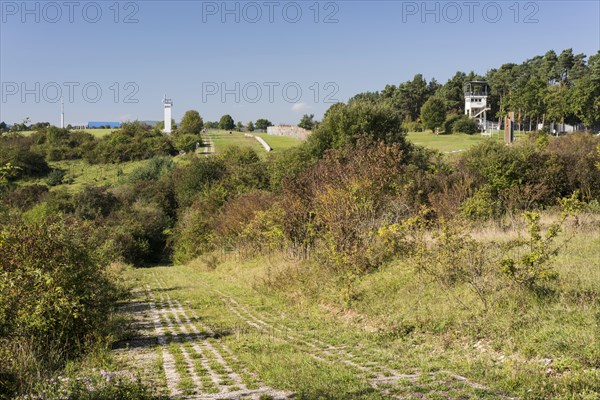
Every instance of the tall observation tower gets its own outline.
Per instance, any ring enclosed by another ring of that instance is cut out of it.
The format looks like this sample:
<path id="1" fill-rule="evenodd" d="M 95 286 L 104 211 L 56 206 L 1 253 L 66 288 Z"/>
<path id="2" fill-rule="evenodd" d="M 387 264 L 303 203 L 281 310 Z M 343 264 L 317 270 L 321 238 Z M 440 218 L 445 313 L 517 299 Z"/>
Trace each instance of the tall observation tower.
<path id="1" fill-rule="evenodd" d="M 471 118 L 476 120 L 482 130 L 485 130 L 487 122 L 486 113 L 490 109 L 487 103 L 488 91 L 488 84 L 484 81 L 470 81 L 465 83 L 464 87 L 465 107 L 465 114 Z"/>
<path id="2" fill-rule="evenodd" d="M 164 128 L 163 132 L 169 135 L 172 131 L 171 120 L 172 109 L 173 103 L 171 99 L 167 99 L 166 94 L 163 100 L 164 112 Z"/>

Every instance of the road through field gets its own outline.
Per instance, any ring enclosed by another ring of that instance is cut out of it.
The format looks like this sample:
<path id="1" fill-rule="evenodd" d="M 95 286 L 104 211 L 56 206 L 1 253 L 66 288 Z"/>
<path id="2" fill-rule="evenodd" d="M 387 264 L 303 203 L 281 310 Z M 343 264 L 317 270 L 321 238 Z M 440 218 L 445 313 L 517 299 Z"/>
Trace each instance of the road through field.
<path id="1" fill-rule="evenodd" d="M 203 399 L 250 399 L 349 398 L 382 399 L 431 398 L 440 399 L 469 398 L 506 398 L 462 376 L 443 370 L 425 372 L 404 366 L 384 344 L 376 346 L 359 342 L 349 343 L 308 316 L 297 315 L 297 310 L 279 303 L 272 304 L 247 288 L 233 286 L 229 283 L 207 278 L 207 273 L 184 267 L 162 267 L 135 271 L 139 284 L 137 303 L 144 302 L 146 323 L 142 325 L 146 332 L 138 332 L 139 336 L 154 338 L 155 362 L 159 364 L 164 378 L 154 380 L 166 386 L 165 391 L 172 398 Z"/>

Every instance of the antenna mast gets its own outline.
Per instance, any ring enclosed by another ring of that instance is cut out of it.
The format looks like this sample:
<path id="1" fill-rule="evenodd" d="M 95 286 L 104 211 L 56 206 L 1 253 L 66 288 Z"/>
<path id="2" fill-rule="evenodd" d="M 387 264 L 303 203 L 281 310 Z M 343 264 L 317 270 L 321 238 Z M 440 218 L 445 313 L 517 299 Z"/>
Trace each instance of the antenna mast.
<path id="1" fill-rule="evenodd" d="M 65 129 L 64 128 L 65 126 L 64 123 L 64 101 L 62 97 L 61 99 L 61 128 Z"/>

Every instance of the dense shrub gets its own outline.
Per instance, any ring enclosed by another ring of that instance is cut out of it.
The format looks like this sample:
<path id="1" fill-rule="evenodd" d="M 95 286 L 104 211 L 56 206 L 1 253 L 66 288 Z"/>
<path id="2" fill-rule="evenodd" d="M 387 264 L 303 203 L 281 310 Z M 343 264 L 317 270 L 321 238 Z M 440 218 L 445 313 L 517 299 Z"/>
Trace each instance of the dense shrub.
<path id="1" fill-rule="evenodd" d="M 402 127 L 405 132 L 422 132 L 423 130 L 423 125 L 418 121 L 405 120 L 402 124 Z"/>
<path id="2" fill-rule="evenodd" d="M 105 188 L 101 187 L 88 186 L 74 196 L 74 213 L 77 218 L 88 220 L 94 220 L 102 217 L 106 217 L 118 205 L 115 196 Z"/>
<path id="3" fill-rule="evenodd" d="M 589 201 L 593 199 L 600 199 L 600 169 L 596 168 L 596 165 L 600 165 L 600 152 L 596 151 L 600 143 L 600 137 L 587 133 L 577 133 L 552 139 L 548 144 L 547 151 L 553 156 L 561 171 L 560 177 L 565 186 L 560 194 L 564 197 L 569 195 L 576 190 L 580 192 L 584 200 Z"/>
<path id="4" fill-rule="evenodd" d="M 154 204 L 149 204 L 138 201 L 129 207 L 125 207 L 111 214 L 104 226 L 103 231 L 100 235 L 104 241 L 108 254 L 114 259 L 119 259 L 137 266 L 160 261 L 164 255 L 167 239 L 167 229 L 171 227 L 171 221 L 161 208 Z"/>
<path id="5" fill-rule="evenodd" d="M 491 218 L 500 216 L 503 212 L 502 205 L 498 197 L 494 196 L 491 187 L 488 185 L 483 185 L 476 190 L 474 194 L 463 202 L 460 208 L 462 215 L 473 220 L 486 220 Z"/>
<path id="6" fill-rule="evenodd" d="M 266 189 L 268 186 L 268 176 L 265 163 L 261 161 L 256 151 L 250 148 L 230 147 L 223 152 L 220 157 L 223 161 L 225 168 L 225 174 L 223 184 L 231 195 L 238 195 L 256 189 Z"/>
<path id="7" fill-rule="evenodd" d="M 251 223 L 258 213 L 268 210 L 275 202 L 275 196 L 269 192 L 259 191 L 253 191 L 227 201 L 223 207 L 218 218 L 215 222 L 215 232 L 224 245 L 233 244 L 237 243 L 238 239 L 242 237 L 247 226 Z"/>
<path id="8" fill-rule="evenodd" d="M 53 169 L 48 175 L 46 179 L 46 183 L 50 186 L 55 186 L 60 185 L 63 181 L 64 176 L 65 178 L 66 172 L 63 170 L 57 169 Z"/>
<path id="9" fill-rule="evenodd" d="M 451 126 L 452 133 L 457 133 L 474 134 L 479 132 L 480 130 L 478 123 L 474 120 L 465 115 L 462 115 L 454 121 Z"/>
<path id="10" fill-rule="evenodd" d="M 200 136 L 195 134 L 175 133 L 171 139 L 174 147 L 177 151 L 190 152 L 194 152 L 197 146 L 202 144 Z"/>
<path id="11" fill-rule="evenodd" d="M 1 397 L 13 392 L 25 392 L 38 376 L 46 375 L 80 353 L 93 338 L 101 332 L 115 294 L 115 289 L 105 274 L 105 260 L 96 250 L 98 246 L 92 240 L 88 228 L 76 222 L 57 219 L 49 219 L 29 224 L 14 220 L 0 231 L 0 352 L 3 361 L 0 365 L 0 387 L 4 392 Z"/>
<path id="12" fill-rule="evenodd" d="M 122 185 L 111 190 L 122 206 L 130 206 L 139 201 L 144 203 L 157 205 L 165 214 L 174 219 L 177 213 L 177 204 L 175 198 L 173 183 L 170 178 L 170 174 L 167 174 L 156 180 L 140 180 L 128 185 Z"/>
<path id="13" fill-rule="evenodd" d="M 217 209 L 203 201 L 199 201 L 182 211 L 174 230 L 173 241 L 170 246 L 173 248 L 173 260 L 178 263 L 182 263 L 190 260 L 208 251 L 213 249 L 214 239 L 213 225 Z"/>
<path id="14" fill-rule="evenodd" d="M 22 177 L 32 177 L 44 175 L 48 173 L 50 169 L 43 155 L 38 152 L 32 150 L 32 139 L 19 136 L 2 136 L 0 139 L 0 165 L 10 164 L 14 167 L 7 176 L 8 179 L 18 179 Z"/>
<path id="15" fill-rule="evenodd" d="M 32 133 L 32 139 L 35 144 L 34 148 L 38 151 L 44 154 L 47 160 L 52 161 L 81 158 L 87 153 L 93 150 L 97 142 L 93 135 L 83 131 L 72 131 L 51 126 Z"/>
<path id="16" fill-rule="evenodd" d="M 297 146 L 281 152 L 270 153 L 267 162 L 267 170 L 271 190 L 278 191 L 282 190 L 287 180 L 293 179 L 298 176 L 304 171 L 315 164 L 316 159 L 312 157 L 307 146 Z"/>
<path id="17" fill-rule="evenodd" d="M 496 141 L 485 141 L 485 142 L 468 150 L 461 159 L 459 168 L 464 168 L 481 182 L 490 185 L 491 195 L 496 198 L 502 190 L 508 188 L 514 183 L 519 181 L 520 164 L 515 151 L 510 147 Z"/>
<path id="18" fill-rule="evenodd" d="M 427 195 L 429 204 L 438 217 L 451 218 L 459 212 L 464 201 L 472 195 L 475 189 L 475 177 L 471 174 L 463 169 L 457 168 L 450 169 L 446 168 L 440 170 L 435 174 L 432 177 Z"/>
<path id="19" fill-rule="evenodd" d="M 372 239 L 371 232 L 386 223 L 394 220 L 404 209 L 396 210 L 396 198 L 402 186 L 405 168 L 402 151 L 398 145 L 389 145 L 382 142 L 376 144 L 359 146 L 355 149 L 348 147 L 343 151 L 331 151 L 314 167 L 306 171 L 300 180 L 294 182 L 294 187 L 287 191 L 282 207 L 286 212 L 284 230 L 289 236 L 291 243 L 299 239 L 304 242 L 313 242 L 321 248 L 320 254 L 325 263 L 337 270 L 353 269 L 364 270 L 374 266 L 367 255 Z M 309 228 L 309 232 L 301 232 Z"/>
<path id="20" fill-rule="evenodd" d="M 569 136 L 544 140 L 534 137 L 522 141 L 512 146 L 507 146 L 495 141 L 487 141 L 467 151 L 459 161 L 456 167 L 469 177 L 471 189 L 481 188 L 462 206 L 462 212 L 466 215 L 477 218 L 494 217 L 508 211 L 524 211 L 537 207 L 554 205 L 557 198 L 569 196 L 575 191 L 579 191 L 586 202 L 600 197 L 600 171 L 594 167 L 599 158 L 595 148 L 600 140 L 588 134 L 574 134 Z"/>
<path id="21" fill-rule="evenodd" d="M 211 184 L 219 180 L 225 175 L 226 169 L 224 161 L 220 158 L 212 157 L 208 158 L 204 157 L 200 158 L 197 157 L 192 159 L 189 165 L 177 168 L 173 173 L 173 181 L 175 193 L 178 205 L 181 208 L 191 205 L 195 197 L 201 192 L 209 188 Z"/>
<path id="22" fill-rule="evenodd" d="M 13 191 L 6 194 L 6 204 L 14 208 L 16 208 L 22 211 L 29 209 L 42 200 L 48 193 L 48 187 L 43 185 L 33 184 L 34 185 L 29 185 L 18 188 Z"/>
<path id="23" fill-rule="evenodd" d="M 449 114 L 446 118 L 446 119 L 443 125 L 443 130 L 445 134 L 449 134 L 453 133 L 453 123 L 462 118 L 462 114 Z"/>
<path id="24" fill-rule="evenodd" d="M 341 149 L 349 144 L 354 145 L 360 140 L 365 138 L 371 141 L 382 140 L 387 143 L 397 143 L 403 151 L 407 152 L 405 133 L 402 127 L 402 115 L 397 109 L 385 103 L 376 103 L 361 101 L 353 101 L 348 104 L 340 103 L 334 105 L 327 110 L 322 121 L 309 138 L 307 144 L 313 156 L 321 157 L 327 149 Z"/>
<path id="25" fill-rule="evenodd" d="M 165 156 L 172 155 L 176 153 L 170 140 L 158 130 L 154 129 L 147 125 L 136 121 L 122 124 L 121 129 L 113 132 L 109 135 L 101 139 L 94 150 L 87 153 L 85 158 L 92 163 L 113 163 L 126 161 L 141 160 L 159 156 Z"/>
<path id="26" fill-rule="evenodd" d="M 60 188 L 49 192 L 45 199 L 45 203 L 53 215 L 59 213 L 69 214 L 70 213 L 74 213 L 75 207 L 73 196 L 64 188 L 60 189 Z"/>
<path id="27" fill-rule="evenodd" d="M 165 157 L 154 157 L 149 160 L 141 166 L 137 168 L 130 174 L 128 178 L 130 182 L 147 181 L 151 181 L 158 180 L 162 175 L 171 171 L 174 169 L 174 164 L 172 159 Z"/>

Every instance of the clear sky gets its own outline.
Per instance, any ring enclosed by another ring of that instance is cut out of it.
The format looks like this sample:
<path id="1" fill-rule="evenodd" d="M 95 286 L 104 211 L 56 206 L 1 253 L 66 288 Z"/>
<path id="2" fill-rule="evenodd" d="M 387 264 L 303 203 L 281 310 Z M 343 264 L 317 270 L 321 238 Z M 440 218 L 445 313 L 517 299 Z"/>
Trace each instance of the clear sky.
<path id="1" fill-rule="evenodd" d="M 344 101 L 358 92 L 381 90 L 387 83 L 398 84 L 420 73 L 443 83 L 457 71 L 484 73 L 507 62 L 520 62 L 554 48 L 557 53 L 569 47 L 576 53 L 595 54 L 600 48 L 600 5 L 599 1 L 364 1 L 129 1 L 1 1 L 0 40 L 0 121 L 19 122 L 29 116 L 32 122 L 45 121 L 58 125 L 60 120 L 60 97 L 64 97 L 66 122 L 72 124 L 90 121 L 162 120 L 162 99 L 165 94 L 174 101 L 173 116 L 178 121 L 186 110 L 195 109 L 207 120 L 217 120 L 226 113 L 243 122 L 265 117 L 275 123 L 297 123 L 303 113 L 313 113 L 318 119 L 335 100 Z"/>

